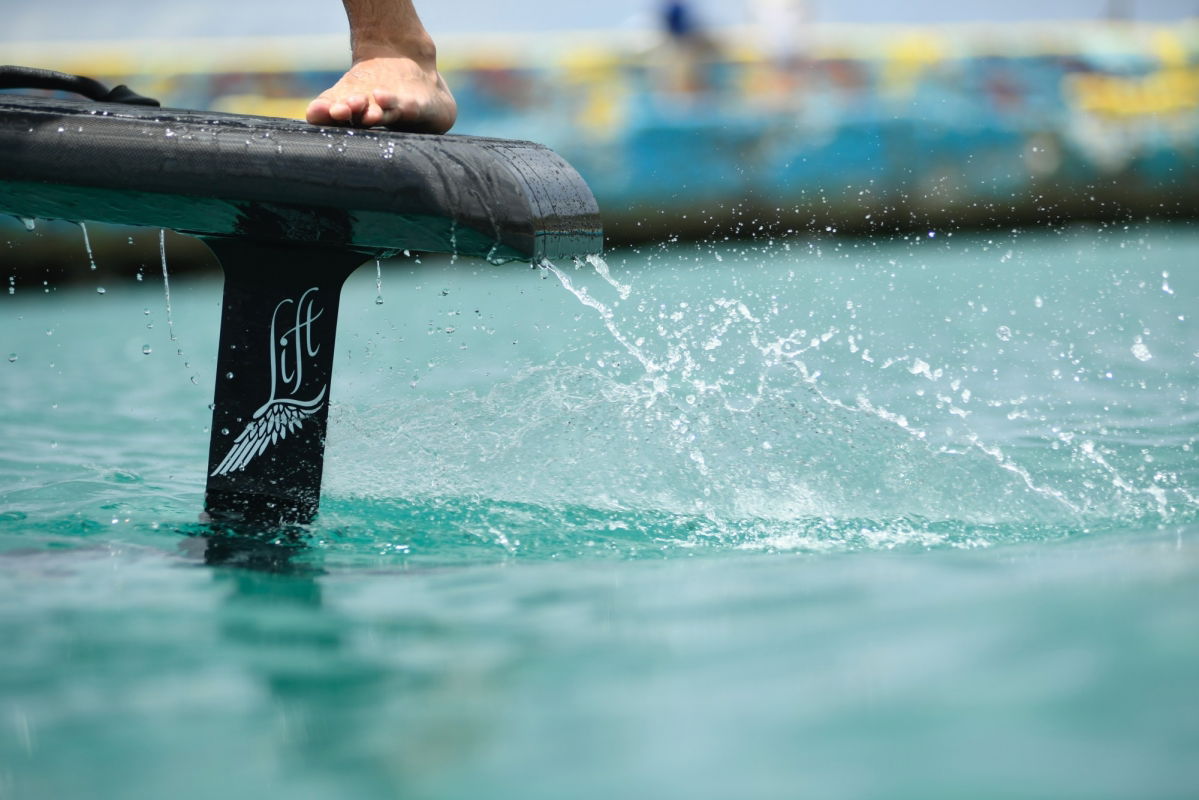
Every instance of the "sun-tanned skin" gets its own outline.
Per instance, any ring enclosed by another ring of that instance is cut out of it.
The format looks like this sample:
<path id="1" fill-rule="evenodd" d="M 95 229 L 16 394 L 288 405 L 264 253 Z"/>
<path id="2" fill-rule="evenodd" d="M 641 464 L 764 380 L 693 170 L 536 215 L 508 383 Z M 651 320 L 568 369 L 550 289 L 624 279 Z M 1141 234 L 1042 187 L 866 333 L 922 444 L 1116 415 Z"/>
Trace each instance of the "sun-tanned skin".
<path id="1" fill-rule="evenodd" d="M 365 128 L 381 126 L 395 130 L 439 134 L 450 130 L 456 118 L 457 108 L 448 86 L 437 71 L 435 44 L 419 19 L 411 0 L 343 0 L 351 30 L 352 66 L 338 82 L 311 102 L 306 113 L 307 121 L 314 124 L 341 125 Z"/>

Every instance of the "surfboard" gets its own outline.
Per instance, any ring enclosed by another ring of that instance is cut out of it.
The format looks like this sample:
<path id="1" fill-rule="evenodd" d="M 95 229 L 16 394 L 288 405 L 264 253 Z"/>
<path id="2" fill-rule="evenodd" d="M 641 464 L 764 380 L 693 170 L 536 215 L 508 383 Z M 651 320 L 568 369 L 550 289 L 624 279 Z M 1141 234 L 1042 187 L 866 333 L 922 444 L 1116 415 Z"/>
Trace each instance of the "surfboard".
<path id="1" fill-rule="evenodd" d="M 452 135 L 441 136 L 318 126 L 292 120 L 129 104 L 0 94 L 0 212 L 22 217 L 122 224 L 174 230 L 202 238 L 221 261 L 225 279 L 205 503 L 207 517 L 222 524 L 267 527 L 310 521 L 318 511 L 338 308 L 342 283 L 361 263 L 405 250 L 458 254 L 500 263 L 585 256 L 602 251 L 602 229 L 596 200 L 578 172 L 550 149 L 532 142 Z"/>

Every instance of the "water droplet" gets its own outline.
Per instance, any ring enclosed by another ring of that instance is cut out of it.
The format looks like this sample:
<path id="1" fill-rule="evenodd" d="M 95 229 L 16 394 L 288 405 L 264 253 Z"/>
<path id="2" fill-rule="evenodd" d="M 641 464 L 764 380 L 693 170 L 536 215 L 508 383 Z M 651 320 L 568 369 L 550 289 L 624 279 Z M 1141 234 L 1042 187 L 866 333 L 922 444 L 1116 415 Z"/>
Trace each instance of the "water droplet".
<path id="1" fill-rule="evenodd" d="M 1138 336 L 1131 348 L 1131 353 L 1140 361 L 1145 362 L 1153 358 L 1152 354 L 1139 336 Z"/>
<path id="2" fill-rule="evenodd" d="M 173 324 L 172 308 L 170 294 L 168 266 L 165 248 L 165 229 L 160 229 L 159 236 L 159 247 L 163 278 L 165 305 L 167 317 L 169 334 L 169 338 L 172 342 L 176 341 Z"/>
<path id="3" fill-rule="evenodd" d="M 147 355 L 151 354 L 152 350 L 151 345 L 145 344 L 142 348 L 143 354 Z"/>
<path id="4" fill-rule="evenodd" d="M 35 219 L 31 218 L 23 217 L 18 217 L 26 230 L 30 232 L 34 231 L 36 227 L 36 223 Z"/>
<path id="5" fill-rule="evenodd" d="M 103 287 L 96 287 L 96 292 L 100 294 L 105 294 L 107 290 Z"/>
<path id="6" fill-rule="evenodd" d="M 1006 342 L 1011 340 L 1012 336 L 1012 330 L 1007 326 L 999 326 L 996 331 L 996 335 L 999 340 Z"/>
<path id="7" fill-rule="evenodd" d="M 230 431 L 227 427 L 222 427 L 219 432 L 223 435 L 229 435 Z"/>
<path id="8" fill-rule="evenodd" d="M 90 242 L 86 225 L 83 221 L 79 223 L 82 233 L 86 252 L 88 257 L 90 269 L 94 271 L 97 269 L 92 248 Z"/>
<path id="9" fill-rule="evenodd" d="M 18 355 L 15 353 L 10 353 L 8 357 L 9 363 L 14 362 L 18 360 Z"/>
<path id="10" fill-rule="evenodd" d="M 228 380 L 234 378 L 234 372 L 230 371 L 228 372 L 227 372 L 225 376 Z"/>

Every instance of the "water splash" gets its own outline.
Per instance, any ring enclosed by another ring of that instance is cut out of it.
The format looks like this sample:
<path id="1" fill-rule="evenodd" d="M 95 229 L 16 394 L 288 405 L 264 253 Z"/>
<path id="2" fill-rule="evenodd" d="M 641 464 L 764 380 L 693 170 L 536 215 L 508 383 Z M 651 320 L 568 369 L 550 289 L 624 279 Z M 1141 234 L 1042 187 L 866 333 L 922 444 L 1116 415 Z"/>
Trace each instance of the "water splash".
<path id="1" fill-rule="evenodd" d="M 1039 495 L 1050 498 L 1076 514 L 1081 513 L 1083 509 L 1068 499 L 1064 493 L 1054 488 L 1037 485 L 1028 470 L 1008 459 L 999 447 L 988 445 L 979 439 L 977 434 L 971 433 L 969 438 L 970 444 L 991 458 L 1000 468 L 1017 476 L 1029 490 Z"/>
<path id="2" fill-rule="evenodd" d="M 90 241 L 87 228 L 86 223 L 82 221 L 78 223 L 81 230 L 90 268 L 94 272 L 97 268 L 92 247 Z"/>
<path id="3" fill-rule="evenodd" d="M 164 290 L 165 307 L 168 324 L 169 338 L 171 342 L 177 342 L 173 322 L 173 316 L 170 289 L 168 263 L 165 245 L 165 229 L 160 229 L 159 234 L 159 248 Z"/>
<path id="4" fill-rule="evenodd" d="M 584 305 L 596 311 L 599 315 L 605 327 L 616 341 L 641 364 L 647 373 L 652 374 L 662 372 L 662 367 L 652 359 L 636 344 L 628 339 L 617 327 L 614 321 L 615 315 L 609 307 L 589 294 L 586 287 L 576 287 L 570 278 L 547 259 L 543 259 L 538 265 L 542 269 L 554 275 L 565 289 L 573 295 Z"/>
<path id="5" fill-rule="evenodd" d="M 1145 362 L 1151 360 L 1153 356 L 1148 347 L 1144 342 L 1141 336 L 1137 336 L 1133 344 L 1130 349 L 1131 352 L 1138 361 Z"/>
<path id="6" fill-rule="evenodd" d="M 1031 261 L 1020 292 L 979 294 L 977 274 L 967 283 L 960 263 L 941 264 L 938 271 L 879 256 L 851 261 L 789 241 L 766 247 L 730 243 L 714 252 L 682 246 L 612 263 L 599 259 L 537 265 L 547 287 L 492 284 L 471 299 L 438 291 L 428 316 L 460 313 L 460 305 L 521 308 L 508 332 L 496 336 L 493 323 L 459 327 L 461 341 L 492 360 L 456 364 L 447 354 L 410 357 L 434 377 L 411 382 L 415 394 L 398 398 L 385 393 L 388 414 L 345 407 L 336 423 L 350 428 L 348 450 L 331 438 L 328 484 L 331 493 L 376 498 L 425 496 L 434 504 L 463 497 L 491 501 L 679 514 L 706 530 L 703 540 L 748 548 L 817 548 L 824 536 L 832 546 L 979 546 L 1066 531 L 1093 531 L 1112 518 L 1178 520 L 1194 512 L 1194 491 L 1186 471 L 1166 458 L 1129 467 L 1136 450 L 1082 452 L 1079 437 L 1058 441 L 1056 434 L 1096 427 L 1090 438 L 1104 437 L 1112 415 L 1089 408 L 1084 395 L 1062 395 L 1048 373 L 1034 391 L 1025 384 L 1063 359 L 1080 366 L 1087 341 L 1071 340 L 1081 302 L 1060 303 L 1065 288 Z M 523 334 L 561 351 L 528 362 L 487 349 L 489 336 L 516 344 Z M 497 375 L 488 390 L 462 389 L 472 374 Z M 1106 310 L 1101 279 L 1093 309 Z M 944 530 L 978 531 L 978 536 L 945 536 Z M 463 280 L 491 281 L 488 270 Z M 1126 341 L 1114 343 L 1133 365 Z M 363 463 L 384 466 L 363 476 Z M 1116 474 L 1094 460 L 1099 453 Z"/>
<path id="7" fill-rule="evenodd" d="M 621 300 L 628 300 L 631 292 L 631 286 L 627 284 L 622 284 L 614 280 L 611 275 L 606 261 L 599 254 L 589 254 L 584 259 L 585 263 L 591 266 L 601 278 L 607 282 L 610 286 L 616 290 Z"/>
<path id="8" fill-rule="evenodd" d="M 854 320 L 857 304 L 845 301 L 850 320 L 845 333 L 835 324 L 815 334 L 801 328 L 776 330 L 788 315 L 779 313 L 779 294 L 765 299 L 759 291 L 753 305 L 735 297 L 710 297 L 700 302 L 664 303 L 613 279 L 603 259 L 586 259 L 598 277 L 618 292 L 622 300 L 634 299 L 639 313 L 616 314 L 613 306 L 599 301 L 588 287 L 551 264 L 547 268 L 578 301 L 598 312 L 608 334 L 640 363 L 654 382 L 656 396 L 669 408 L 712 412 L 711 400 L 717 400 L 726 412 L 764 414 L 795 393 L 783 377 L 789 369 L 807 389 L 809 398 L 825 405 L 830 413 L 863 414 L 895 428 L 910 439 L 915 452 L 924 451 L 940 472 L 972 451 L 985 459 L 969 468 L 983 476 L 989 464 L 1015 480 L 1042 514 L 1055 507 L 1072 516 L 1092 513 L 1096 500 L 1074 485 L 1060 486 L 1043 457 L 1027 462 L 1008 453 L 983 430 L 991 424 L 985 417 L 974 423 L 974 405 L 988 394 L 979 384 L 971 385 L 970 366 L 935 365 L 909 352 L 882 358 L 877 366 L 864 345 L 866 335 Z M 858 391 L 848 401 L 824 381 L 822 371 L 839 364 L 839 357 L 821 351 L 838 343 L 879 372 L 880 388 L 890 383 L 882 374 L 894 365 L 906 365 L 906 373 L 933 386 L 927 391 L 916 384 L 900 405 L 918 410 L 916 420 L 874 397 L 879 391 Z M 1150 500 L 1154 511 L 1168 518 L 1167 490 L 1155 482 L 1144 488 L 1135 487 L 1098 461 L 1094 450 L 1081 455 L 1100 469 L 1104 483 L 1124 496 L 1139 495 Z M 745 448 L 756 453 L 743 461 L 738 471 L 771 467 L 774 444 L 766 438 Z M 717 474 L 727 468 L 702 441 L 686 453 L 702 472 Z M 690 438 L 713 428 L 684 413 L 675 418 L 676 426 Z M 1000 324 L 996 337 L 1003 346 L 1029 337 Z M 1132 353 L 1141 362 L 1151 356 L 1139 336 Z M 1019 420 L 1025 415 L 1019 398 L 1007 418 Z M 730 347 L 730 335 L 736 339 L 733 360 L 717 357 Z M 816 363 L 828 362 L 823 369 L 804 362 L 810 354 Z M 654 336 L 638 335 L 651 326 Z M 707 315 L 696 312 L 706 304 Z M 1004 405 L 985 400 L 988 407 Z M 1181 487 L 1175 496 L 1184 500 Z"/>
<path id="9" fill-rule="evenodd" d="M 165 229 L 159 229 L 159 248 L 163 279 L 165 308 L 167 317 L 169 338 L 171 342 L 176 344 L 176 355 L 182 359 L 184 368 L 190 370 L 191 365 L 177 339 L 173 322 L 173 311 L 170 291 L 168 263 L 166 254 L 165 239 Z M 193 385 L 199 385 L 199 376 L 194 373 L 189 376 L 189 382 Z"/>
<path id="10" fill-rule="evenodd" d="M 1128 480 L 1107 460 L 1093 441 L 1085 440 L 1079 444 L 1079 452 L 1089 461 L 1103 471 L 1110 481 L 1111 485 L 1120 491 L 1132 495 L 1143 494 L 1152 499 L 1162 517 L 1168 519 L 1171 513 L 1165 489 L 1156 485 L 1152 485 L 1145 487 L 1136 487 Z"/>

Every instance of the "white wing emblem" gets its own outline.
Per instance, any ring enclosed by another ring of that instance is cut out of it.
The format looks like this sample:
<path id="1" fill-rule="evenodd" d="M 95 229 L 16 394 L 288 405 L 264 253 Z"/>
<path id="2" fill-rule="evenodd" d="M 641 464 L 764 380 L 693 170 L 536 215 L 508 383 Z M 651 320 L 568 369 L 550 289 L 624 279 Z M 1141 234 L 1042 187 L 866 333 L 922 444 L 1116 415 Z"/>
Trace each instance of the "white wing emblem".
<path id="1" fill-rule="evenodd" d="M 317 304 L 318 287 L 310 287 L 296 299 L 286 298 L 277 304 L 271 316 L 268 345 L 270 364 L 270 398 L 255 412 L 222 461 L 209 475 L 216 476 L 242 470 L 265 450 L 301 427 L 305 420 L 317 414 L 322 409 L 328 386 L 323 387 L 315 397 L 309 400 L 297 400 L 294 395 L 303 386 L 305 365 L 320 352 L 320 345 L 313 342 L 313 325 L 325 313 Z M 287 318 L 282 324 L 285 329 L 279 334 L 281 312 L 287 311 Z"/>
<path id="2" fill-rule="evenodd" d="M 323 404 L 326 389 L 322 388 L 318 396 L 308 401 L 285 399 L 272 400 L 258 409 L 222 461 L 212 472 L 211 476 L 222 475 L 243 469 L 255 458 L 260 455 L 270 446 L 300 428 L 305 420 L 318 412 Z"/>

